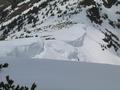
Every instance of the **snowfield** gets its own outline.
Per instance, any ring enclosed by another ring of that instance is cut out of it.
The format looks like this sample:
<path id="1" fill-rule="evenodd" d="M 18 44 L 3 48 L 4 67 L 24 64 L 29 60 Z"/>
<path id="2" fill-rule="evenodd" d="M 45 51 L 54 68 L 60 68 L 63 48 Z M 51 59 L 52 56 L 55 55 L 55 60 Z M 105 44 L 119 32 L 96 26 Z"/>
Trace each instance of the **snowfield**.
<path id="1" fill-rule="evenodd" d="M 0 81 L 5 79 L 6 74 L 11 76 L 9 77 L 15 80 L 15 84 L 17 84 L 29 86 L 34 82 L 38 85 L 37 86 L 36 90 L 102 90 L 120 90 L 120 70 L 120 66 L 109 65 L 101 64 L 97 64 L 77 62 L 73 62 L 57 61 L 45 59 L 31 59 L 25 58 L 23 59 L 18 58 L 14 59 L 6 59 L 0 60 L 1 63 L 5 63 L 5 62 L 9 63 L 9 67 L 6 69 L 2 70 L 2 72 L 0 72 Z"/>
<path id="2" fill-rule="evenodd" d="M 119 0 L 117 1 L 118 5 L 114 4 L 111 8 L 106 8 L 102 0 L 101 1 L 95 0 L 95 5 L 91 4 L 90 6 L 88 5 L 85 6 L 80 4 L 81 0 L 60 0 L 62 1 L 56 0 L 41 0 L 37 2 L 32 3 L 30 0 L 26 0 L 23 2 L 19 3 L 17 8 L 14 9 L 16 10 L 11 10 L 10 6 L 6 8 L 9 12 L 8 11 L 8 16 L 14 16 L 9 19 L 5 18 L 4 18 L 3 22 L 0 23 L 0 39 L 3 40 L 7 40 L 5 41 L 0 41 L 0 57 L 1 59 L 8 58 L 26 58 L 49 59 L 73 61 L 80 61 L 96 63 L 100 63 L 111 64 L 120 65 L 120 43 L 119 16 Z M 24 3 L 26 7 L 25 11 L 24 9 L 20 10 L 21 14 L 19 14 L 19 9 L 21 9 L 24 5 Z M 9 15 L 13 13 L 18 13 L 18 15 Z M 33 37 L 28 39 L 24 39 L 24 38 Z M 103 21 L 100 25 L 100 21 L 102 20 Z M 29 7 L 30 4 L 34 4 L 30 6 Z M 6 12 L 2 12 L 3 14 Z M 92 18 L 93 20 L 90 19 Z"/>
<path id="3" fill-rule="evenodd" d="M 71 28 L 63 29 L 59 31 L 58 31 L 42 33 L 42 37 L 38 37 L 15 40 L 5 41 L 1 41 L 0 44 L 0 50 L 1 50 L 0 54 L 0 58 L 31 58 L 46 59 L 59 60 L 76 61 L 80 61 L 96 63 L 102 63 L 111 64 L 120 65 L 120 58 L 117 54 L 112 52 L 108 50 L 102 50 L 100 45 L 99 44 L 104 42 L 102 40 L 103 34 L 99 33 L 101 32 L 92 27 L 87 27 L 83 24 L 79 24 L 77 25 L 73 25 Z M 47 37 L 48 33 L 49 33 L 49 37 Z"/>

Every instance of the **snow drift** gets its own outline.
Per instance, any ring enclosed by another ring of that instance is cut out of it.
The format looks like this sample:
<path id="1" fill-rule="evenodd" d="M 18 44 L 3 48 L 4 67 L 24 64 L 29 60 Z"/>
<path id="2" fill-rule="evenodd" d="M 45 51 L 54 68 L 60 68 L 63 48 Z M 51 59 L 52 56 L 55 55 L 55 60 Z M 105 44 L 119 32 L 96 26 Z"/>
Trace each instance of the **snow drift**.
<path id="1" fill-rule="evenodd" d="M 14 79 L 16 84 L 24 85 L 29 86 L 34 82 L 38 85 L 37 86 L 36 90 L 81 90 L 79 89 L 86 90 L 119 90 L 120 88 L 120 84 L 119 86 L 120 81 L 120 77 L 119 79 L 120 73 L 120 66 L 109 65 L 101 64 L 94 64 L 78 62 L 72 62 L 58 61 L 43 59 L 26 59 L 28 58 L 21 59 L 15 58 L 17 59 L 9 59 L 0 60 L 1 64 L 2 63 L 6 62 L 9 63 L 9 67 L 8 68 L 3 70 L 0 74 L 0 80 L 4 80 L 6 75 L 10 75 L 11 78 Z"/>
<path id="2" fill-rule="evenodd" d="M 77 61 L 91 62 L 98 63 L 102 63 L 113 64 L 120 65 L 120 58 L 116 55 L 115 55 L 108 51 L 103 51 L 99 45 L 87 37 L 86 34 L 82 34 L 84 35 L 82 36 L 77 39 L 69 41 L 55 40 L 50 40 L 46 41 L 39 39 L 41 38 L 36 38 L 22 39 L 18 40 L 6 41 L 0 42 L 0 48 L 1 52 L 0 53 L 0 57 L 1 59 L 8 58 L 36 58 L 40 59 L 40 58 L 56 60 L 60 60 Z"/>

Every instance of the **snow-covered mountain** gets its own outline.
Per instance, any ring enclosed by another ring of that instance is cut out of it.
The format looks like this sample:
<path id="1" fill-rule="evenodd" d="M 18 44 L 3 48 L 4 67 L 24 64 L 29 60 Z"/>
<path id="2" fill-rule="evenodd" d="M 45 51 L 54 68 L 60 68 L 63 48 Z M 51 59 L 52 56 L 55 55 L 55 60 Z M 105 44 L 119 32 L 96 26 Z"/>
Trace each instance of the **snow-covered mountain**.
<path id="1" fill-rule="evenodd" d="M 81 61 L 101 63 L 118 64 L 120 64 L 120 9 L 120 1 L 118 0 L 63 0 L 25 0 L 25 1 L 18 3 L 17 7 L 15 9 L 11 9 L 11 5 L 6 8 L 1 9 L 0 16 L 0 39 L 3 40 L 8 40 L 6 41 L 1 41 L 0 44 L 0 50 L 3 52 L 0 52 L 0 58 L 17 57 L 41 58 L 64 60 Z M 20 40 L 13 40 L 15 39 L 19 39 Z M 24 39 L 25 38 L 30 38 L 28 39 Z"/>

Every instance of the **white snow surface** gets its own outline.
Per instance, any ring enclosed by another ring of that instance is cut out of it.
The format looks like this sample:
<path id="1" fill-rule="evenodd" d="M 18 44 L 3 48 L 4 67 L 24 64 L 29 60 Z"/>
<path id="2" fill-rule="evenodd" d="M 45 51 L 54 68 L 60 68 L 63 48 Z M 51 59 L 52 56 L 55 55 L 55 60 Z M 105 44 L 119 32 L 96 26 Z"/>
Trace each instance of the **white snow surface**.
<path id="1" fill-rule="evenodd" d="M 102 63 L 111 64 L 120 65 L 120 57 L 106 49 L 106 50 L 102 51 L 101 46 L 98 44 L 104 42 L 101 40 L 103 36 L 103 34 L 99 31 L 92 27 L 87 27 L 83 24 L 77 24 L 75 25 L 74 25 L 69 28 L 64 28 L 58 31 L 46 32 L 42 32 L 41 35 L 43 37 L 38 37 L 14 40 L 6 41 L 1 41 L 0 44 L 0 48 L 1 52 L 0 53 L 0 57 L 1 59 L 8 58 L 31 58 L 46 59 L 59 60 L 76 61 L 80 61 L 98 63 Z M 49 35 L 49 39 L 48 40 L 44 39 L 47 38 L 47 35 Z M 55 39 L 50 39 L 53 38 Z"/>
<path id="2" fill-rule="evenodd" d="M 24 85 L 29 86 L 34 82 L 38 85 L 36 90 L 120 90 L 120 62 L 120 48 L 117 53 L 113 49 L 105 49 L 103 51 L 101 45 L 105 45 L 108 44 L 104 42 L 103 39 L 106 36 L 100 31 L 105 31 L 105 27 L 106 28 L 115 34 L 120 39 L 120 30 L 112 27 L 113 26 L 109 25 L 107 20 L 104 20 L 101 26 L 90 22 L 90 21 L 86 16 L 86 10 L 91 7 L 82 8 L 82 11 L 76 14 L 71 15 L 67 17 L 67 13 L 60 18 L 57 17 L 57 8 L 52 5 L 57 1 L 59 2 L 57 6 L 62 12 L 66 11 L 71 14 L 77 11 L 77 7 L 80 0 L 70 0 L 63 5 L 59 4 L 65 0 L 54 0 L 49 3 L 52 7 L 52 11 L 55 16 L 51 16 L 49 12 L 47 17 L 45 15 L 49 9 L 49 5 L 39 11 L 38 14 L 39 21 L 36 23 L 36 27 L 32 27 L 32 24 L 27 24 L 26 20 L 24 27 L 18 32 L 16 27 L 9 33 L 5 41 L 0 41 L 0 64 L 7 62 L 9 65 L 9 67 L 0 71 L 0 82 L 5 80 L 5 76 L 9 74 L 12 79 L 14 79 L 16 84 Z M 114 21 L 120 16 L 114 13 L 119 10 L 120 5 L 117 7 L 114 6 L 107 10 L 103 5 L 102 8 L 101 14 L 107 14 L 110 19 Z M 36 3 L 26 10 L 21 13 L 21 15 L 26 14 L 30 10 L 32 10 L 35 6 L 37 7 L 41 4 L 47 0 L 39 0 L 41 1 Z M 18 15 L 7 21 L 0 24 L 0 28 L 3 25 L 7 25 L 19 16 Z M 29 2 L 31 0 L 26 0 L 18 4 L 18 7 L 25 3 Z M 74 8 L 73 10 L 66 10 L 66 6 Z M 32 36 L 32 38 L 23 38 L 27 35 Z M 31 32 L 31 33 L 24 32 L 24 29 Z M 24 39 L 16 39 L 16 37 L 20 37 Z M 10 5 L 7 9 L 9 10 L 11 8 Z M 4 33 L 0 30 L 0 34 Z M 100 0 L 95 1 L 101 2 Z M 34 37 L 37 35 L 39 37 Z M 43 14 L 42 16 L 42 12 L 44 12 Z"/>
<path id="3" fill-rule="evenodd" d="M 8 34 L 8 35 L 5 40 L 10 40 L 8 41 L 1 41 L 0 44 L 0 58 L 4 58 L 15 57 L 23 58 L 27 57 L 32 58 L 36 58 L 55 59 L 62 60 L 75 61 L 79 61 L 92 62 L 99 63 L 116 64 L 120 64 L 120 50 L 119 48 L 117 52 L 115 52 L 114 47 L 110 48 L 108 48 L 103 51 L 101 45 L 108 45 L 102 40 L 106 37 L 105 36 L 102 32 L 99 31 L 103 31 L 106 32 L 105 29 L 107 29 L 111 32 L 115 34 L 118 38 L 120 38 L 120 30 L 109 25 L 108 20 L 103 20 L 103 22 L 101 26 L 91 22 L 86 15 L 87 15 L 86 11 L 93 6 L 87 6 L 86 8 L 82 7 L 80 12 L 79 12 L 78 5 L 81 0 L 67 0 L 67 2 L 62 5 L 63 4 L 59 4 L 65 0 L 58 1 L 60 0 L 53 0 L 45 7 L 38 11 L 38 15 L 34 15 L 34 17 L 38 17 L 38 22 L 36 22 L 36 26 L 34 28 L 32 24 L 28 24 L 26 20 L 24 21 L 24 25 L 19 32 L 17 29 L 17 26 L 12 29 Z M 115 14 L 119 9 L 120 5 L 116 6 L 114 6 L 108 9 L 103 6 L 105 5 L 101 5 L 102 9 L 100 13 L 102 15 L 107 14 L 109 18 L 110 19 L 114 21 L 119 18 L 119 14 Z M 21 16 L 31 10 L 35 7 L 37 7 L 46 1 L 47 0 L 39 0 L 41 1 L 37 2 L 32 6 L 26 10 L 21 13 Z M 16 15 L 16 16 L 7 21 L 3 22 L 0 26 L 1 28 L 2 26 L 3 25 L 7 25 L 10 23 L 20 15 Z M 63 14 L 62 17 L 58 18 L 58 12 L 57 8 L 61 10 L 61 14 L 67 10 L 67 14 Z M 20 38 L 26 38 L 24 37 L 29 36 L 33 37 L 38 36 L 38 38 L 23 39 L 15 40 L 13 39 Z M 50 11 L 46 16 L 47 12 L 51 9 L 54 15 L 55 16 L 51 16 Z M 22 4 L 22 3 L 26 3 L 30 1 L 31 0 L 25 0 L 24 2 L 20 2 L 18 6 Z M 69 8 L 73 8 L 73 10 L 70 10 L 65 7 L 68 6 Z M 102 1 L 98 0 L 95 1 L 97 2 L 102 3 Z M 1 36 L 3 32 L 4 31 L 0 31 Z M 50 8 L 49 4 L 54 7 Z M 77 11 L 78 13 L 75 14 L 71 14 L 76 12 Z M 52 5 L 55 4 L 57 2 L 56 6 Z M 120 42 L 118 39 L 118 45 Z"/>
<path id="4" fill-rule="evenodd" d="M 34 90 L 102 90 L 120 90 L 120 84 L 119 86 L 120 81 L 120 77 L 119 79 L 120 73 L 120 66 L 119 66 L 100 64 L 85 63 L 79 62 L 80 63 L 74 62 L 56 61 L 44 59 L 27 59 L 29 58 L 19 59 L 21 58 L 12 59 L 8 58 L 10 59 L 6 59 L 0 60 L 1 63 L 5 63 L 5 62 L 9 63 L 9 67 L 7 69 L 3 69 L 0 73 L 0 81 L 4 81 L 5 80 L 5 76 L 9 75 L 14 81 L 15 79 L 15 83 L 17 86 L 17 84 L 30 87 L 34 81 L 37 85 L 37 88 Z"/>

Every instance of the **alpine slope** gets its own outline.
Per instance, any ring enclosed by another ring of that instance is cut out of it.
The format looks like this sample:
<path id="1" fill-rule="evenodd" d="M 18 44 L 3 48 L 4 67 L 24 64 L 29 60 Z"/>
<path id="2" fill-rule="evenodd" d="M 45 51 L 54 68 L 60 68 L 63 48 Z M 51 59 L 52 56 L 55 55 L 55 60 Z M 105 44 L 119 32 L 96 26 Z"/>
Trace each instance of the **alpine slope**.
<path id="1" fill-rule="evenodd" d="M 0 43 L 0 59 L 7 59 L 12 58 L 16 59 L 19 58 L 42 59 L 62 60 L 71 61 L 83 62 L 98 63 L 111 64 L 120 65 L 120 1 L 118 0 L 22 0 L 24 1 L 18 3 L 17 6 L 13 9 L 11 5 L 6 7 L 4 5 L 0 7 Z"/>

